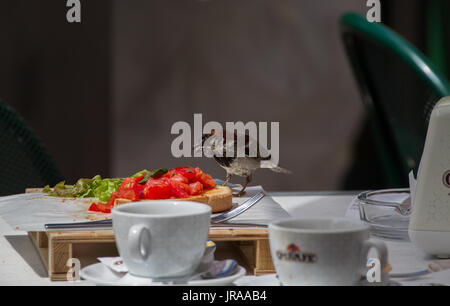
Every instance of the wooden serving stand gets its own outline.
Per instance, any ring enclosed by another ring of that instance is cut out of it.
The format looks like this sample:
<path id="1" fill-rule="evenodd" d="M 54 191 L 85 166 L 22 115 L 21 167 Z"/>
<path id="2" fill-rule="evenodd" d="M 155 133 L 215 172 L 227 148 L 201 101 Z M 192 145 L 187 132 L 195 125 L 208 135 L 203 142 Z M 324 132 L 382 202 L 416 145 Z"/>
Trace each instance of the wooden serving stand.
<path id="1" fill-rule="evenodd" d="M 98 262 L 97 257 L 107 257 L 118 256 L 113 232 L 112 231 L 82 232 L 30 232 L 28 233 L 33 243 L 37 249 L 47 269 L 50 279 L 54 281 L 67 281 L 67 273 L 70 268 L 67 264 L 70 258 L 77 258 L 80 262 L 81 268 L 94 263 Z M 268 236 L 268 229 L 264 228 L 210 228 L 209 239 L 215 242 L 217 246 L 215 256 L 217 260 L 225 259 L 229 258 L 234 259 L 242 266 L 246 268 L 247 272 L 254 275 L 259 275 L 275 273 L 271 257 Z"/>
<path id="2" fill-rule="evenodd" d="M 98 231 L 90 232 L 86 231 L 78 232 L 71 231 L 61 232 L 29 232 L 28 234 L 39 253 L 42 260 L 48 271 L 49 278 L 54 281 L 67 281 L 67 272 L 71 268 L 67 265 L 69 259 L 74 258 L 78 259 L 82 268 L 91 264 L 98 262 L 97 257 L 110 257 L 119 256 L 115 242 L 115 238 L 112 230 L 108 231 Z M 230 259 L 234 259 L 251 274 L 256 275 L 270 274 L 275 272 L 271 257 L 267 228 L 210 228 L 209 239 L 215 242 L 217 246 L 215 253 L 216 260 Z M 28 193 L 43 191 L 39 188 L 30 188 L 25 191 Z"/>

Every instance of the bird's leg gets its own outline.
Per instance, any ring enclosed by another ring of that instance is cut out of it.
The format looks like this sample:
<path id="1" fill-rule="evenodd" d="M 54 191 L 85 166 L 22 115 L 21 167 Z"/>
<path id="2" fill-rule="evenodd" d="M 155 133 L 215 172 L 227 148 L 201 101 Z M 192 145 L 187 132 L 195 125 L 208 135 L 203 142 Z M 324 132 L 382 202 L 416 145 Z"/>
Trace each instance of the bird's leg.
<path id="1" fill-rule="evenodd" d="M 241 191 L 236 195 L 233 195 L 239 197 L 240 197 L 245 194 L 245 190 L 248 185 L 249 184 L 251 180 L 251 176 L 247 176 L 246 178 L 246 182 Z"/>
<path id="2" fill-rule="evenodd" d="M 226 186 L 230 181 L 232 177 L 232 175 L 227 175 L 227 177 L 223 185 L 224 186 Z"/>

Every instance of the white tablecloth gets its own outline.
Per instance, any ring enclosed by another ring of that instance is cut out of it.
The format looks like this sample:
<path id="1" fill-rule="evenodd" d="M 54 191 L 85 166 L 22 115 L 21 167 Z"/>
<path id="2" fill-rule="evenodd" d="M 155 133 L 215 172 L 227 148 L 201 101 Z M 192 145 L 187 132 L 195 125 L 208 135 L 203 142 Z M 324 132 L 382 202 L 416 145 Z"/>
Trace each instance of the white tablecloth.
<path id="1" fill-rule="evenodd" d="M 51 282 L 47 277 L 45 268 L 26 233 L 12 229 L 0 217 L 0 285 L 90 285 L 87 281 L 72 282 Z M 321 193 L 316 194 L 302 193 L 272 193 L 274 198 L 291 216 L 298 217 L 343 217 L 349 204 L 355 195 L 336 195 Z M 420 251 L 416 250 L 412 244 L 407 242 L 398 242 L 384 241 L 388 244 L 390 262 L 393 267 L 393 273 L 403 273 L 424 270 L 432 260 Z M 413 282 L 402 281 L 402 284 L 418 284 Z M 254 277 L 246 276 L 245 279 L 251 281 Z"/>

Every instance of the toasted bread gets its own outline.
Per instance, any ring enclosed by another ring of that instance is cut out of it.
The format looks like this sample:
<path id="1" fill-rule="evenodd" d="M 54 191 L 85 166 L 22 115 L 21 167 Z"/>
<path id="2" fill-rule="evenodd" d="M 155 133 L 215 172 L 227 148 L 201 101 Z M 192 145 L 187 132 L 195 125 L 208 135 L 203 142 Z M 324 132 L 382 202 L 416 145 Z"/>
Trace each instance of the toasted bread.
<path id="1" fill-rule="evenodd" d="M 232 208 L 232 192 L 230 188 L 222 186 L 218 186 L 215 188 L 207 191 L 200 195 L 188 197 L 189 198 L 179 198 L 174 200 L 199 202 L 206 204 L 210 206 L 212 210 L 212 213 L 216 213 L 223 212 Z M 120 198 L 115 200 L 114 206 L 121 205 L 132 202 L 131 200 L 123 199 Z"/>

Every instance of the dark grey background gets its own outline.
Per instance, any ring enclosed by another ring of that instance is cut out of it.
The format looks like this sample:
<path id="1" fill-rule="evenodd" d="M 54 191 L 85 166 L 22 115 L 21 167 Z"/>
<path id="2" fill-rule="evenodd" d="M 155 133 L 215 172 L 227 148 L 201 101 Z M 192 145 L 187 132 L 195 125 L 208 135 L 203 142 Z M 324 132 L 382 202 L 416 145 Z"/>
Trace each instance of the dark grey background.
<path id="1" fill-rule="evenodd" d="M 187 164 L 198 165 L 215 175 L 223 178 L 226 173 L 211 160 L 175 160 L 171 158 L 170 145 L 173 138 L 170 134 L 171 125 L 178 120 L 193 123 L 193 113 L 202 113 L 204 121 L 245 121 L 280 122 L 280 164 L 294 172 L 291 176 L 275 174 L 263 169 L 255 174 L 255 181 L 270 190 L 336 189 L 351 158 L 351 145 L 361 119 L 361 105 L 341 46 L 337 25 L 338 18 L 344 11 L 365 9 L 359 0 L 331 1 L 239 1 L 142 1 L 133 2 L 117 1 L 115 5 L 113 103 L 114 138 L 112 144 L 112 173 L 124 176 L 136 169 L 161 165 L 177 166 Z"/>
<path id="2" fill-rule="evenodd" d="M 363 125 L 364 111 L 339 38 L 338 19 L 343 12 L 354 11 L 366 14 L 366 0 L 309 0 L 287 1 L 256 0 L 164 1 L 132 0 L 128 1 L 82 0 L 82 24 L 69 24 L 66 20 L 66 0 L 31 1 L 25 0 L 2 0 L 0 7 L 0 97 L 16 108 L 44 141 L 67 180 L 71 182 L 80 177 L 89 177 L 99 173 L 105 176 L 124 176 L 145 168 L 198 165 L 219 178 L 226 175 L 211 159 L 176 159 L 171 156 L 170 145 L 175 136 L 170 135 L 170 127 L 177 121 L 193 122 L 193 113 L 202 113 L 205 121 L 255 121 L 280 122 L 280 165 L 295 172 L 290 176 L 275 174 L 262 170 L 256 173 L 254 182 L 271 191 L 339 189 L 349 167 L 359 158 L 354 151 L 354 145 Z M 407 38 L 420 45 L 415 32 L 417 1 L 397 0 L 386 15 Z"/>

